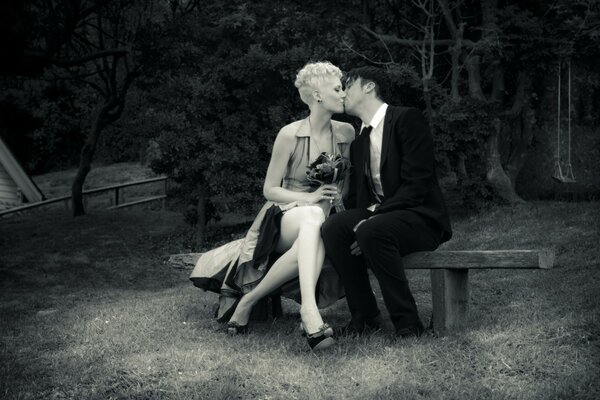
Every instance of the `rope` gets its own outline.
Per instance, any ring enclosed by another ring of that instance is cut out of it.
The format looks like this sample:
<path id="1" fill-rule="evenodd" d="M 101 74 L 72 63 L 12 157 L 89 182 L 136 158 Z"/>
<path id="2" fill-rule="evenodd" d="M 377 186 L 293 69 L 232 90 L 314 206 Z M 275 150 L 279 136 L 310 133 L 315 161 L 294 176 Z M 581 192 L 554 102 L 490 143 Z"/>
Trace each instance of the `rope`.
<path id="1" fill-rule="evenodd" d="M 571 62 L 569 59 L 568 66 L 568 164 L 571 165 Z"/>
<path id="2" fill-rule="evenodd" d="M 574 183 L 575 181 L 571 163 L 571 116 L 572 110 L 571 87 L 571 60 L 567 61 L 568 69 L 568 114 L 567 118 L 568 122 L 568 127 L 567 131 L 568 135 L 567 146 L 567 160 L 564 175 L 561 166 L 561 87 L 562 63 L 559 59 L 558 65 L 557 110 L 557 151 L 555 159 L 555 169 L 553 178 L 562 183 Z"/>
<path id="3" fill-rule="evenodd" d="M 568 62 L 568 108 L 569 112 L 568 117 L 568 159 L 565 176 L 565 180 L 569 183 L 573 183 L 576 181 L 573 172 L 571 161 L 571 118 L 572 120 L 571 113 L 571 103 L 572 105 L 571 96 L 571 59 Z"/>

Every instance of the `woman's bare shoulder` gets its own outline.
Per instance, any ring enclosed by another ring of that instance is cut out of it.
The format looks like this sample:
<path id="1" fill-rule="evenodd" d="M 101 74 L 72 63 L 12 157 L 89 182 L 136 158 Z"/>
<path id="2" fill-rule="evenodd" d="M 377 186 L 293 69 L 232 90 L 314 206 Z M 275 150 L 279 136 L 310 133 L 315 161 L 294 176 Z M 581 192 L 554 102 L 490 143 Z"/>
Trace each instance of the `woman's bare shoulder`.
<path id="1" fill-rule="evenodd" d="M 279 131 L 277 135 L 276 141 L 281 145 L 293 145 L 296 139 L 296 133 L 297 133 L 301 123 L 301 121 L 295 121 L 282 127 Z"/>
<path id="2" fill-rule="evenodd" d="M 279 130 L 278 134 L 278 138 L 281 137 L 281 139 L 289 141 L 295 139 L 299 130 L 302 125 L 303 120 L 299 120 L 290 123 L 284 126 Z"/>
<path id="3" fill-rule="evenodd" d="M 356 136 L 354 127 L 350 123 L 338 121 L 333 121 L 338 142 L 352 142 Z"/>

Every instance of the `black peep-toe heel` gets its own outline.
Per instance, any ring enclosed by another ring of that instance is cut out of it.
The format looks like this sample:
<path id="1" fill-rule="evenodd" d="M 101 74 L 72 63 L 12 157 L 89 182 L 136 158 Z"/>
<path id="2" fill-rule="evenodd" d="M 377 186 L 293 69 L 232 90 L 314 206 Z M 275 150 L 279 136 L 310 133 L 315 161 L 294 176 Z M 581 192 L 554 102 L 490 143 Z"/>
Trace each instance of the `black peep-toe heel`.
<path id="1" fill-rule="evenodd" d="M 248 334 L 248 324 L 242 325 L 234 321 L 228 321 L 227 324 L 227 333 L 232 336 L 243 334 Z M 230 319 L 233 315 L 239 304 L 243 296 L 235 300 L 234 304 L 230 307 L 222 317 L 222 319 L 226 319 L 226 320 Z"/>
<path id="2" fill-rule="evenodd" d="M 322 350 L 330 347 L 335 344 L 335 340 L 333 338 L 329 333 L 333 334 L 333 330 L 326 324 L 323 324 L 319 330 L 315 333 L 309 334 L 305 331 L 307 341 L 312 351 L 318 350 Z"/>
<path id="3" fill-rule="evenodd" d="M 247 334 L 248 332 L 248 324 L 244 325 L 241 325 L 234 321 L 231 321 L 227 323 L 227 333 L 232 336 L 239 335 Z"/>
<path id="4" fill-rule="evenodd" d="M 326 323 L 325 323 L 318 329 L 320 330 L 316 332 L 322 332 L 326 335 L 324 336 L 330 337 L 334 336 L 334 330 Z M 301 334 L 304 338 L 307 334 L 305 330 L 303 322 L 300 322 L 300 326 L 299 329 L 301 332 Z"/>

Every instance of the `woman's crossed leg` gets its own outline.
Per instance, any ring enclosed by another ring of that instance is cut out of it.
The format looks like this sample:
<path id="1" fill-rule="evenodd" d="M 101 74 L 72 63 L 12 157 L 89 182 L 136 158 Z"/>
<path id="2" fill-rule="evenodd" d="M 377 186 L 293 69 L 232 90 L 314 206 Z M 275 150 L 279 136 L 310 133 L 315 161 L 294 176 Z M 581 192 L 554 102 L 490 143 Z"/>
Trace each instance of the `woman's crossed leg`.
<path id="1" fill-rule="evenodd" d="M 325 252 L 319 229 L 325 219 L 324 211 L 318 206 L 301 206 L 293 208 L 285 212 L 281 220 L 280 237 L 276 246 L 276 252 L 283 254 L 272 266 L 267 273 L 255 288 L 243 296 L 230 320 L 242 325 L 247 325 L 252 307 L 261 299 L 267 296 L 288 281 L 298 276 L 302 300 L 300 312 L 306 331 L 310 333 L 317 332 L 323 324 L 323 322 L 317 307 L 315 289 L 322 267 L 325 256 Z"/>

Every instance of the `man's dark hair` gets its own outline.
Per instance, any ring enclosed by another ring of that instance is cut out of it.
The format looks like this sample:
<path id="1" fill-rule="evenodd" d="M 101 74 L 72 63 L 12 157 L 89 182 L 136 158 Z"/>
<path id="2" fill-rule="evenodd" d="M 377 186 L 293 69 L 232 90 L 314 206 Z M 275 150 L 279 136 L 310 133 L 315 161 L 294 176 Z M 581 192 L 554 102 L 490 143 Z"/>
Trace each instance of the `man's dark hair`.
<path id="1" fill-rule="evenodd" d="M 345 87 L 349 87 L 353 83 L 360 78 L 362 86 L 372 81 L 375 85 L 374 89 L 376 97 L 383 101 L 389 101 L 389 96 L 391 84 L 389 76 L 383 69 L 372 66 L 363 66 L 361 67 L 353 68 L 347 73 L 344 80 L 345 84 Z"/>

